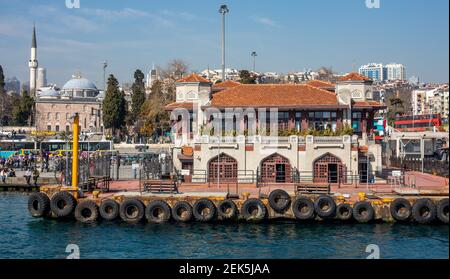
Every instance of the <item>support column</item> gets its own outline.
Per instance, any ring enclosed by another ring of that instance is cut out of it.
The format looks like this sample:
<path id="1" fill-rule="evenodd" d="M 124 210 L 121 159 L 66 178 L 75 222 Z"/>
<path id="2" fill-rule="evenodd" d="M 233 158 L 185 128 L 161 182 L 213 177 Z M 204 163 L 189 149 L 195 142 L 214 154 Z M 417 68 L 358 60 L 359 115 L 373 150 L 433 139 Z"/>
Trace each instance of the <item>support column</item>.
<path id="1" fill-rule="evenodd" d="M 302 131 L 307 130 L 308 130 L 308 112 L 306 111 L 302 111 L 301 118 L 301 129 Z"/>

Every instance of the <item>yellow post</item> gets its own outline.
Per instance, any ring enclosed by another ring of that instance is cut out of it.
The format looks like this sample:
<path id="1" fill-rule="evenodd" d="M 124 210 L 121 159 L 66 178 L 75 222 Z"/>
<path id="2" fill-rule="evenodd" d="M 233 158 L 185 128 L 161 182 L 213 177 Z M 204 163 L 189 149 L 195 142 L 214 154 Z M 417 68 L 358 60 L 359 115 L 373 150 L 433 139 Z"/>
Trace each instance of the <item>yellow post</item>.
<path id="1" fill-rule="evenodd" d="M 79 117 L 78 113 L 76 113 L 74 118 L 73 127 L 73 134 L 72 155 L 72 186 L 73 190 L 77 190 L 78 188 L 78 150 L 79 130 Z"/>

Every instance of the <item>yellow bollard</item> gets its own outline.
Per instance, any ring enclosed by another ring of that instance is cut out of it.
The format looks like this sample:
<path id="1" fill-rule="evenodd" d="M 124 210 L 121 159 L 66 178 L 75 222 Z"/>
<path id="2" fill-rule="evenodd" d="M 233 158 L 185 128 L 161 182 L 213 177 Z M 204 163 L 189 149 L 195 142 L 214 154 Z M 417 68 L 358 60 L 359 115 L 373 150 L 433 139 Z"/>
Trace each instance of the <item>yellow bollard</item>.
<path id="1" fill-rule="evenodd" d="M 95 190 L 92 192 L 93 198 L 97 199 L 99 197 L 100 191 L 96 190 Z"/>
<path id="2" fill-rule="evenodd" d="M 248 200 L 248 197 L 249 199 L 250 193 L 248 192 L 243 192 L 242 194 L 243 200 Z"/>
<path id="3" fill-rule="evenodd" d="M 366 193 L 362 192 L 360 192 L 358 193 L 359 201 L 364 201 L 366 197 Z"/>

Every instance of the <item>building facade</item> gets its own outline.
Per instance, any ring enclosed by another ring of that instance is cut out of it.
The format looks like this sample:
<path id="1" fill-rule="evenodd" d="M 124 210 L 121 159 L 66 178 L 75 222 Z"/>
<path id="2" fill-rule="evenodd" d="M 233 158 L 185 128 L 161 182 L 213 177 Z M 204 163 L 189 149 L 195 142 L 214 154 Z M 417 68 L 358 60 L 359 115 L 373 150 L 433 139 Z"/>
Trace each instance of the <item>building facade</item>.
<path id="1" fill-rule="evenodd" d="M 382 81 L 386 80 L 387 76 L 387 71 L 386 67 L 383 66 L 383 64 L 369 63 L 371 64 L 364 65 L 359 68 L 359 74 L 367 77 L 373 80 L 374 81 Z"/>
<path id="2" fill-rule="evenodd" d="M 326 90 L 306 84 L 279 84 L 235 85 L 214 93 L 208 80 L 194 74 L 178 81 L 176 101 L 165 108 L 170 111 L 173 122 L 172 134 L 175 145 L 173 153 L 175 168 L 185 174 L 185 181 L 197 182 L 201 180 L 210 182 L 225 181 L 255 182 L 255 180 L 277 183 L 293 183 L 295 174 L 310 176 L 313 182 L 322 183 L 342 183 L 347 182 L 361 171 L 369 171 L 373 172 L 381 170 L 381 147 L 372 141 L 374 116 L 377 111 L 386 107 L 372 100 L 372 81 L 354 72 L 340 79 L 334 90 Z M 353 132 L 344 132 L 349 126 L 353 127 Z"/>
<path id="3" fill-rule="evenodd" d="M 79 75 L 74 75 L 72 79 L 67 82 L 60 91 L 54 87 L 48 87 L 39 89 L 36 101 L 36 128 L 38 131 L 71 132 L 73 122 L 72 117 L 75 113 L 79 113 L 81 131 L 103 132 L 102 116 L 101 111 L 101 107 L 103 95 L 92 82 L 87 79 L 83 78 Z"/>
<path id="4" fill-rule="evenodd" d="M 404 65 L 400 64 L 393 63 L 385 65 L 381 64 L 374 63 L 370 63 L 359 68 L 359 74 L 367 77 L 375 81 L 380 81 L 378 82 L 387 81 L 406 81 L 406 69 Z"/>
<path id="5" fill-rule="evenodd" d="M 433 88 L 424 88 L 413 90 L 411 94 L 411 102 L 413 110 L 412 112 L 414 115 L 429 114 L 440 114 L 443 119 L 448 119 L 449 111 L 449 92 L 448 85 L 444 85 L 439 87 Z"/>
<path id="6" fill-rule="evenodd" d="M 392 63 L 393 64 L 388 64 L 386 65 L 387 73 L 387 80 L 393 81 L 396 80 L 405 81 L 406 79 L 406 70 L 405 65 Z"/>

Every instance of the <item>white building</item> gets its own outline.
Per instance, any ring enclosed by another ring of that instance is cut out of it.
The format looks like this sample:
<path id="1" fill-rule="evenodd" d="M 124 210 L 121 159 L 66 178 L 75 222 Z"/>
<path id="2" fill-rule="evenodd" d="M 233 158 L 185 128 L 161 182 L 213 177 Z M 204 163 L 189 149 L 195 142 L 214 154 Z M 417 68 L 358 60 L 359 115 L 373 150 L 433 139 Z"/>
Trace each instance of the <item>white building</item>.
<path id="1" fill-rule="evenodd" d="M 387 76 L 387 69 L 381 64 L 374 63 L 370 63 L 366 65 L 362 65 L 359 69 L 359 74 L 367 77 L 373 80 L 374 81 L 382 81 L 386 80 Z"/>
<path id="2" fill-rule="evenodd" d="M 46 71 L 46 69 L 41 67 L 39 67 L 37 73 L 37 80 L 36 89 L 39 89 L 47 86 Z"/>
<path id="3" fill-rule="evenodd" d="M 429 114 L 440 114 L 444 118 L 448 118 L 449 112 L 449 93 L 448 86 L 442 86 L 435 88 L 426 88 L 414 90 L 412 93 L 411 100 L 414 115 Z"/>
<path id="4" fill-rule="evenodd" d="M 406 80 L 406 68 L 403 66 L 405 65 L 392 63 L 390 64 L 388 64 L 385 66 L 387 70 L 387 80 L 399 80 L 403 81 Z"/>

